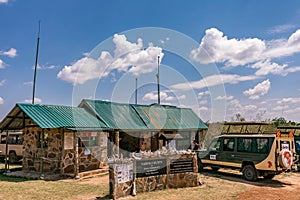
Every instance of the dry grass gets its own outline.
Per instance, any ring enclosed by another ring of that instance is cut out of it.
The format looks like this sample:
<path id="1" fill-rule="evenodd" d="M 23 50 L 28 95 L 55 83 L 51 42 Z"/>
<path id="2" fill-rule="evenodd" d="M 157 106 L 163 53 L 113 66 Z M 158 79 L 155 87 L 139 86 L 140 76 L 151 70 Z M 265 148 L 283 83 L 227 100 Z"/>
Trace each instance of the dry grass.
<path id="1" fill-rule="evenodd" d="M 52 200 L 85 199 L 94 199 L 98 196 L 104 196 L 108 194 L 108 182 L 99 185 L 91 184 L 80 184 L 80 181 L 74 181 L 76 180 L 68 181 L 54 181 L 32 180 L 28 180 L 23 178 L 19 178 L 7 177 L 3 175 L 0 175 L 0 199 L 10 200 L 14 200 L 16 199 L 20 200 L 43 199 Z"/>
<path id="2" fill-rule="evenodd" d="M 210 170 L 206 169 L 203 173 L 199 174 L 202 185 L 198 187 L 189 188 L 171 189 L 146 193 L 138 193 L 136 197 L 129 196 L 123 199 L 136 200 L 153 200 L 151 199 L 160 200 L 194 200 L 203 199 L 207 200 L 214 199 L 223 199 L 227 200 L 236 199 L 241 199 L 245 200 L 246 197 L 253 197 L 254 194 L 258 197 L 257 191 L 261 192 L 260 193 L 259 199 L 267 199 L 264 192 L 266 190 L 275 195 L 284 194 L 289 191 L 293 191 L 292 195 L 299 191 L 300 185 L 298 181 L 300 177 L 300 173 L 290 173 L 278 175 L 273 181 L 261 179 L 255 183 L 242 180 L 241 173 L 236 171 L 219 169 L 219 172 L 214 172 Z M 109 189 L 109 184 L 108 175 L 106 175 L 80 180 L 65 180 L 53 181 L 29 180 L 22 178 L 16 178 L 0 175 L 0 199 L 11 200 L 19 199 L 22 200 L 43 199 L 52 200 L 85 200 L 108 199 Z"/>

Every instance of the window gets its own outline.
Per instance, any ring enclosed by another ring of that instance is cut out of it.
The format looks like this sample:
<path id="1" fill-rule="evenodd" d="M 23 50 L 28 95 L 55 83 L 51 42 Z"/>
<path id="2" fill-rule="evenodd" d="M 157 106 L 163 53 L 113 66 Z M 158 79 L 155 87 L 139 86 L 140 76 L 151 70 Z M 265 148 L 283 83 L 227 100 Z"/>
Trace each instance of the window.
<path id="1" fill-rule="evenodd" d="M 41 130 L 43 131 L 37 131 L 37 148 L 47 148 L 48 146 L 48 132 L 45 130 Z"/>
<path id="2" fill-rule="evenodd" d="M 9 134 L 8 137 L 8 144 L 18 145 L 19 144 L 21 145 L 23 142 L 23 135 L 19 134 Z M 1 144 L 6 144 L 6 135 L 2 135 L 1 138 Z"/>
<path id="3" fill-rule="evenodd" d="M 242 152 L 251 152 L 252 140 L 251 138 L 238 138 L 238 144 L 237 151 Z"/>
<path id="4" fill-rule="evenodd" d="M 238 138 L 238 144 L 237 151 L 240 152 L 258 153 L 269 153 L 270 149 L 269 144 L 269 138 Z"/>
<path id="5" fill-rule="evenodd" d="M 223 150 L 226 151 L 234 151 L 234 142 L 235 144 L 234 140 L 236 139 L 232 138 L 224 138 L 223 145 Z"/>
<path id="6" fill-rule="evenodd" d="M 269 149 L 268 138 L 257 138 L 257 146 L 258 144 L 257 148 L 259 153 L 268 153 L 269 151 Z"/>
<path id="7" fill-rule="evenodd" d="M 98 146 L 99 137 L 97 133 L 98 132 L 80 132 L 79 134 L 78 143 L 78 147 L 87 147 Z"/>
<path id="8" fill-rule="evenodd" d="M 296 145 L 295 143 L 296 151 L 299 152 L 300 150 L 300 140 L 297 140 L 295 141 Z"/>
<path id="9" fill-rule="evenodd" d="M 209 147 L 210 150 L 215 150 L 219 151 L 220 149 L 221 140 L 219 139 L 214 139 L 211 143 Z"/>

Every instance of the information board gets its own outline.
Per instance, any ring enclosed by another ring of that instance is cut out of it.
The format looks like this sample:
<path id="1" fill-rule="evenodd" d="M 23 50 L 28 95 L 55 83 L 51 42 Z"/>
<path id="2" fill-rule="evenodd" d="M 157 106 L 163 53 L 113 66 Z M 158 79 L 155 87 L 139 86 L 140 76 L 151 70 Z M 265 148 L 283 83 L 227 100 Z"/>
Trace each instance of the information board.
<path id="1" fill-rule="evenodd" d="M 125 164 L 115 164 L 115 170 L 117 174 L 118 183 L 124 183 L 122 182 L 132 181 L 133 179 L 133 164 L 131 163 L 127 163 Z"/>
<path id="2" fill-rule="evenodd" d="M 170 163 L 170 173 L 178 173 L 193 172 L 193 158 L 187 158 L 185 159 L 171 160 Z"/>
<path id="3" fill-rule="evenodd" d="M 166 159 L 152 159 L 150 160 L 137 160 L 136 163 L 136 176 L 139 177 L 143 177 L 159 175 L 166 174 L 166 166 L 167 164 Z"/>

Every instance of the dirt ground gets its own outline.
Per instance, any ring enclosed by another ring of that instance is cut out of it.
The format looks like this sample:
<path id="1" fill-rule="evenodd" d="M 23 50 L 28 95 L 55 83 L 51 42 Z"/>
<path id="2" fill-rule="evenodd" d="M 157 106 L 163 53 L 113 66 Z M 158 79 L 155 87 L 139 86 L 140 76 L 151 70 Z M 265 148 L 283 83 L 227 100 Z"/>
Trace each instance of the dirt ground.
<path id="1" fill-rule="evenodd" d="M 276 200 L 300 200 L 300 173 L 283 173 L 274 177 L 272 180 L 267 180 L 261 177 L 256 182 L 252 182 L 246 181 L 242 179 L 241 173 L 231 170 L 221 170 L 218 172 L 205 171 L 203 175 L 205 179 L 207 176 L 210 184 L 217 184 L 218 179 L 223 179 L 229 184 L 237 184 L 242 185 L 246 187 L 245 191 L 242 192 L 237 195 L 236 199 L 241 200 L 259 200 L 263 199 L 265 200 L 269 199 Z"/>
<path id="2" fill-rule="evenodd" d="M 217 188 L 213 191 L 214 195 L 210 197 L 208 196 L 200 199 L 217 199 L 214 197 L 223 197 L 220 199 L 255 200 L 259 200 L 263 199 L 266 200 L 270 199 L 275 200 L 300 200 L 300 173 L 283 173 L 274 177 L 272 180 L 267 180 L 260 178 L 255 182 L 251 182 L 243 180 L 240 172 L 232 170 L 226 170 L 222 169 L 217 172 L 213 171 L 209 169 L 205 169 L 203 173 L 200 174 L 200 178 L 202 185 L 196 189 L 200 193 L 205 192 L 205 190 L 209 190 L 212 188 Z M 79 180 L 79 184 L 90 184 L 103 185 L 103 183 L 108 183 L 108 176 L 99 177 L 84 179 L 80 181 Z M 142 197 L 144 200 L 145 195 L 148 196 L 155 195 L 152 193 L 145 193 L 140 196 L 139 194 L 135 197 L 128 197 L 124 199 L 139 199 Z M 223 190 L 228 190 L 229 185 L 231 185 L 230 189 L 235 190 L 236 188 L 240 188 L 235 191 L 231 191 L 230 193 L 234 192 L 237 194 L 231 197 L 229 193 Z M 167 196 L 159 195 L 154 199 L 159 200 L 165 200 Z M 167 191 L 172 193 L 176 194 L 176 192 L 182 193 L 182 189 L 181 191 L 173 190 L 175 191 Z M 199 195 L 198 197 L 192 198 L 189 197 L 189 199 L 199 199 Z M 192 192 L 186 187 L 187 193 Z M 99 197 L 95 199 L 103 199 Z M 165 190 L 161 193 L 167 192 Z"/>

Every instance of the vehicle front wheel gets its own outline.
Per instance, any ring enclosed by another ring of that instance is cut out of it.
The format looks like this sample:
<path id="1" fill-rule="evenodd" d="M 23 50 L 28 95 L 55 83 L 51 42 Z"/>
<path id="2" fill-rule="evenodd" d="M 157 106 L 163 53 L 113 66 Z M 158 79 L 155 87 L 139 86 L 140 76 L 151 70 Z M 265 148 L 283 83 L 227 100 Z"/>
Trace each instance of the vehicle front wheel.
<path id="1" fill-rule="evenodd" d="M 10 152 L 9 155 L 9 161 L 10 163 L 14 163 L 17 162 L 17 156 L 15 152 Z"/>
<path id="2" fill-rule="evenodd" d="M 211 169 L 214 171 L 218 171 L 220 168 L 221 167 L 215 166 L 211 166 Z"/>
<path id="3" fill-rule="evenodd" d="M 257 172 L 257 170 L 253 167 L 255 166 L 249 165 L 245 165 L 242 171 L 243 175 L 243 178 L 248 181 L 256 181 L 258 177 Z"/>

